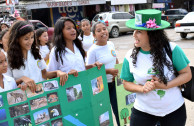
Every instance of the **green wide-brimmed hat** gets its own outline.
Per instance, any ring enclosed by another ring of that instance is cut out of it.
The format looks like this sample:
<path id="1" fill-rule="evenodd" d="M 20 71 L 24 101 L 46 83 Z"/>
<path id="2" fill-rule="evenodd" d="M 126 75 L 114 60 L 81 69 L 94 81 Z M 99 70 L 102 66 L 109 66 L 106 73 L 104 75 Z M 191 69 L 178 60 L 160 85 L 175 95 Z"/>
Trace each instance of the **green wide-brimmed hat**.
<path id="1" fill-rule="evenodd" d="M 133 29 L 140 30 L 144 30 L 148 31 L 153 30 L 159 30 L 164 29 L 170 26 L 170 23 L 166 21 L 162 20 L 161 19 L 161 11 L 153 9 L 147 9 L 143 10 L 139 10 L 135 12 L 135 19 L 130 19 L 130 20 L 126 22 L 126 26 Z"/>

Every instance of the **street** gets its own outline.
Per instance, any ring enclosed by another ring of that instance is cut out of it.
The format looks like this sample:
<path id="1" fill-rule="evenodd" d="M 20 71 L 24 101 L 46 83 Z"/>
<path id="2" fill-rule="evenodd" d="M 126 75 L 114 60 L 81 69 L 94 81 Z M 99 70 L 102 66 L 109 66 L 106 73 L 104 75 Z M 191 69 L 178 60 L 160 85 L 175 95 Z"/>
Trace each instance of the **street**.
<path id="1" fill-rule="evenodd" d="M 175 33 L 174 29 L 172 28 L 170 28 L 165 30 L 165 33 L 166 31 L 168 38 L 169 36 L 170 41 L 174 42 L 180 46 L 183 50 L 190 61 L 190 65 L 194 66 L 194 35 L 193 33 L 189 34 L 188 35 L 186 39 L 183 39 L 181 38 L 179 33 Z M 112 41 L 115 45 L 116 52 L 117 54 L 117 58 L 118 58 L 120 63 L 122 63 L 125 56 L 125 55 L 129 49 L 133 48 L 134 39 L 133 38 L 133 33 L 127 33 L 126 35 L 122 35 L 117 38 L 110 38 L 109 41 Z M 186 126 L 194 126 L 193 114 L 194 112 L 194 103 L 191 102 L 187 100 L 185 100 L 187 112 L 187 119 Z"/>

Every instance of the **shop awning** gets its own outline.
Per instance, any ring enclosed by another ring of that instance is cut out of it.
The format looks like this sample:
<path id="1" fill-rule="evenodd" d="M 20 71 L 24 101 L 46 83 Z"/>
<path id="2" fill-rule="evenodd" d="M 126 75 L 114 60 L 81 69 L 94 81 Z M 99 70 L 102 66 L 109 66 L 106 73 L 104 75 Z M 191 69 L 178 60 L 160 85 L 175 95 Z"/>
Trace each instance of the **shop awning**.
<path id="1" fill-rule="evenodd" d="M 22 1 L 18 4 L 26 6 L 27 9 L 31 9 L 46 8 L 62 7 L 69 6 L 80 6 L 89 5 L 104 4 L 106 3 L 106 0 L 47 0 L 43 1 L 32 1 L 26 2 Z"/>

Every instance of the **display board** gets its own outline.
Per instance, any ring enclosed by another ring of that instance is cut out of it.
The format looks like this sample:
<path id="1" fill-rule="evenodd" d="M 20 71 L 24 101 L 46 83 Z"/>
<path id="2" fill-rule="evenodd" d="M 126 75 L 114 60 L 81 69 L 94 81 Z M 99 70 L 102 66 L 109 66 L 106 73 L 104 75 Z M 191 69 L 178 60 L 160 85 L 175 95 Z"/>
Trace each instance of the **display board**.
<path id="1" fill-rule="evenodd" d="M 122 64 L 116 64 L 114 68 L 119 70 L 118 76 L 115 78 L 116 86 L 116 91 L 117 97 L 118 109 L 120 125 L 123 126 L 129 126 L 130 122 L 131 109 L 133 106 L 134 101 L 135 103 L 136 94 L 125 90 L 123 85 L 122 80 L 120 77 L 121 70 L 122 68 Z"/>
<path id="2" fill-rule="evenodd" d="M 105 69 L 103 65 L 99 71 L 96 67 L 85 71 L 78 73 L 78 77 L 74 77 L 73 75 L 69 75 L 68 79 L 64 86 L 59 86 L 59 79 L 61 78 L 56 78 L 37 83 L 35 93 L 32 93 L 28 88 L 26 91 L 22 91 L 20 88 L 1 93 L 0 94 L 0 126 L 75 126 L 109 126 L 113 126 L 112 114 L 111 110 Z"/>

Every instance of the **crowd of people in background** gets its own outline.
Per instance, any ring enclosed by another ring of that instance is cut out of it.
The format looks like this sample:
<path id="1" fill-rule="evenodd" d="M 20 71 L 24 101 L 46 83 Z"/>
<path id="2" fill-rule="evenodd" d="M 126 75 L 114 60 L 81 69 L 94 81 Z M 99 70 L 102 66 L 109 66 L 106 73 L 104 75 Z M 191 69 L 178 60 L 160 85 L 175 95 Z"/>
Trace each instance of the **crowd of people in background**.
<path id="1" fill-rule="evenodd" d="M 48 34 L 46 30 L 41 28 L 35 31 L 33 26 L 26 21 L 16 21 L 10 26 L 5 23 L 0 24 L 0 92 L 7 91 L 18 87 L 24 90 L 28 87 L 34 93 L 36 89 L 36 83 L 51 78 L 60 77 L 60 85 L 64 85 L 68 78 L 68 75 L 73 74 L 74 76 L 78 76 L 78 72 L 86 70 L 97 66 L 99 70 L 103 64 L 105 65 L 111 105 L 116 118 L 117 125 L 120 126 L 118 114 L 118 110 L 115 83 L 115 78 L 118 74 L 118 70 L 113 67 L 119 63 L 115 51 L 114 44 L 109 39 L 109 33 L 102 19 L 98 19 L 100 20 L 92 26 L 88 19 L 81 20 L 80 25 L 80 31 L 78 32 L 75 21 L 68 17 L 61 17 L 56 21 L 54 28 L 54 35 L 51 44 L 48 40 Z M 180 93 L 176 87 L 184 83 L 189 80 L 190 74 L 188 66 L 189 62 L 188 60 L 180 48 L 172 43 L 170 43 L 163 30 L 164 28 L 157 31 L 147 31 L 150 29 L 139 29 L 136 27 L 130 26 L 135 30 L 133 36 L 135 40 L 135 45 L 134 49 L 129 51 L 124 60 L 121 77 L 124 81 L 124 86 L 126 90 L 137 93 L 137 102 L 135 102 L 135 107 L 132 111 L 131 122 L 131 126 L 141 126 L 139 125 L 154 126 L 159 120 L 164 126 L 167 122 L 169 126 L 174 126 L 174 124 L 182 126 L 185 124 L 186 116 L 182 119 L 180 115 L 185 115 L 185 110 L 184 101 Z M 172 76 L 168 81 L 165 76 L 167 72 L 172 72 L 172 65 L 171 61 L 167 61 L 166 55 L 164 54 L 163 49 L 167 44 L 167 49 L 173 48 L 172 52 L 173 56 L 173 63 L 179 72 L 179 77 Z M 174 101 L 171 105 L 172 109 L 166 109 L 167 102 L 171 103 L 168 96 L 166 100 L 161 102 L 161 99 L 157 99 L 153 92 L 158 89 L 162 89 L 166 91 L 166 94 L 176 100 L 175 97 L 178 98 L 179 102 Z M 146 70 L 152 67 L 155 72 L 156 72 L 148 82 Z M 175 58 L 179 54 L 183 55 L 178 59 L 185 65 L 179 66 Z M 156 106 L 150 105 L 149 101 L 153 99 L 158 102 Z M 142 58 L 151 64 L 145 66 L 143 63 L 140 58 Z M 173 120 L 175 117 L 180 118 L 178 124 Z M 171 92 L 177 93 L 177 96 L 172 97 Z M 165 87 L 170 82 L 170 87 Z M 133 83 L 135 79 L 138 84 Z M 176 112 L 179 114 L 171 114 L 171 113 Z M 164 36 L 161 40 L 159 36 Z M 158 72 L 159 72 L 158 76 L 154 76 Z M 162 110 L 163 114 L 157 114 L 161 112 Z M 163 65 L 165 65 L 165 74 L 164 69 Z M 160 110 L 156 108 L 160 106 Z M 169 114 L 170 112 L 170 116 L 165 116 Z M 162 109 L 159 104 L 161 103 Z M 159 46 L 162 49 L 158 49 Z M 140 73 L 143 71 L 144 74 Z M 182 79 L 183 76 L 185 80 Z"/>

